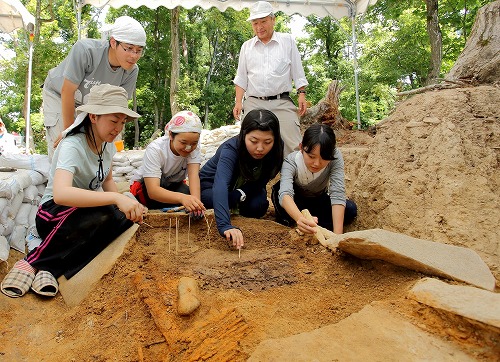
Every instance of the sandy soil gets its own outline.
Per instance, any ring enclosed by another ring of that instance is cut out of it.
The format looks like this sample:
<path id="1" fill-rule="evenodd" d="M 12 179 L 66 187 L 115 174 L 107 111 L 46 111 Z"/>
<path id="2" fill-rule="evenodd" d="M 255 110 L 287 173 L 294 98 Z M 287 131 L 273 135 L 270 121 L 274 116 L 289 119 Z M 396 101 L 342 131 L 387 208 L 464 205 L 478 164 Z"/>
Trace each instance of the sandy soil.
<path id="1" fill-rule="evenodd" d="M 165 216 L 148 215 L 148 223 L 155 227 L 141 226 L 135 238 L 113 268 L 78 307 L 69 308 L 60 295 L 52 299 L 44 299 L 30 292 L 22 298 L 13 299 L 0 295 L 0 360 L 11 361 L 243 361 L 250 355 L 260 341 L 299 333 L 337 322 L 360 310 L 369 303 L 379 301 L 405 316 L 416 325 L 449 341 L 478 361 L 496 361 L 500 354 L 499 335 L 456 317 L 434 311 L 404 298 L 407 292 L 424 275 L 379 261 L 365 261 L 340 252 L 333 252 L 298 236 L 295 231 L 275 223 L 272 208 L 262 221 L 235 217 L 235 224 L 241 227 L 247 240 L 240 256 L 218 236 L 212 217 L 186 226 L 186 218 L 180 218 L 178 244 L 175 240 L 175 228 Z M 448 104 L 464 94 L 456 91 L 442 97 L 443 114 L 434 116 L 456 125 L 451 135 L 438 137 L 431 143 L 429 138 L 438 131 L 428 131 L 427 142 L 429 147 L 413 153 L 423 133 L 412 136 L 398 122 L 409 123 L 436 94 L 422 95 L 423 99 L 410 101 L 413 112 L 403 108 L 394 114 L 402 119 L 391 121 L 393 126 L 378 130 L 375 139 L 370 133 L 341 131 L 337 135 L 346 160 L 346 184 L 348 193 L 360 205 L 360 219 L 346 231 L 364 228 L 383 227 L 418 237 L 441 236 L 444 242 L 466 245 L 468 241 L 453 239 L 455 235 L 473 234 L 471 247 L 478 251 L 492 269 L 497 268 L 498 238 L 495 245 L 492 239 L 497 234 L 498 210 L 471 217 L 462 206 L 478 193 L 466 194 L 466 187 L 482 188 L 482 183 L 471 184 L 468 175 L 462 178 L 467 184 L 462 190 L 459 207 L 447 201 L 446 220 L 472 218 L 472 224 L 482 216 L 481 227 L 469 230 L 470 225 L 445 224 L 436 217 L 436 195 L 450 185 L 439 184 L 440 167 L 431 168 L 425 159 L 436 158 L 434 166 L 448 161 L 450 170 L 460 153 L 434 153 L 433 142 L 446 144 L 459 128 L 469 130 L 467 124 L 458 124 L 450 115 Z M 483 127 L 476 127 L 469 148 L 483 141 L 484 157 L 474 158 L 475 168 L 498 184 L 499 145 L 498 92 L 494 89 L 484 89 L 469 108 L 488 120 Z M 177 283 L 182 276 L 195 277 L 200 288 L 201 307 L 189 316 L 183 318 L 177 314 Z M 432 182 L 427 186 L 424 176 L 415 176 L 413 186 L 408 184 L 409 161 L 402 162 L 402 168 L 392 164 L 393 152 L 406 159 L 408 151 L 420 159 L 419 167 L 411 167 L 414 176 L 424 172 Z M 408 211 L 420 201 L 430 216 L 408 220 Z M 499 199 L 499 191 L 488 186 L 476 192 L 487 192 L 493 202 Z M 23 255 L 12 250 L 9 260 L 10 266 Z M 415 192 L 435 201 L 431 204 L 414 197 Z M 443 200 L 458 200 L 457 194 L 442 194 Z M 1 264 L 0 279 L 6 274 L 9 266 Z M 422 223 L 426 223 L 425 233 L 415 232 Z M 492 107 L 490 103 L 494 95 L 498 107 Z M 381 150 L 384 145 L 388 155 L 384 158 Z M 399 179 L 407 180 L 403 187 Z"/>

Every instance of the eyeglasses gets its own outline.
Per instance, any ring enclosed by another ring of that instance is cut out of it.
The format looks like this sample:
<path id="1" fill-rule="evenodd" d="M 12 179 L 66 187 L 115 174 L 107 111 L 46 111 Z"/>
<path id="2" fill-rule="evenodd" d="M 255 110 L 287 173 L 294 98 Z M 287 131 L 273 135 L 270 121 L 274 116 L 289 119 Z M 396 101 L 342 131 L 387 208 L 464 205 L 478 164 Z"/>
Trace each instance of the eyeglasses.
<path id="1" fill-rule="evenodd" d="M 134 54 L 140 56 L 144 55 L 145 50 L 144 48 L 137 51 L 132 47 L 126 47 L 122 44 L 124 43 L 118 43 L 126 53 L 129 53 Z"/>

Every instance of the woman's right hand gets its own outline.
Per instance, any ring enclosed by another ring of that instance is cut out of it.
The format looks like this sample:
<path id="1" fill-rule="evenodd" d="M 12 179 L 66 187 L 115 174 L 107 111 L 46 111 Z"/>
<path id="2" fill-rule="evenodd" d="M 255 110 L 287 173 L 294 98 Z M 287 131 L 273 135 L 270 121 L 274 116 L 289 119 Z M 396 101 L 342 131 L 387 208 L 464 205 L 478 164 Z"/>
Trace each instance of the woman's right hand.
<path id="1" fill-rule="evenodd" d="M 134 222 L 141 223 L 143 219 L 144 214 L 147 212 L 147 208 L 143 205 L 137 201 L 127 196 L 122 194 L 118 194 L 117 200 L 116 204 L 120 211 L 121 211 L 125 214 L 126 218 Z"/>
<path id="2" fill-rule="evenodd" d="M 190 195 L 185 195 L 184 194 L 181 200 L 182 205 L 185 207 L 186 211 L 190 212 L 200 211 L 202 212 L 206 210 L 206 209 L 203 203 L 197 197 Z"/>
<path id="3" fill-rule="evenodd" d="M 313 217 L 314 221 L 315 222 L 308 220 L 306 217 L 302 216 L 297 220 L 297 228 L 302 232 L 306 234 L 312 234 L 316 233 L 317 229 L 316 230 L 317 224 L 317 217 Z"/>
<path id="4" fill-rule="evenodd" d="M 240 229 L 234 228 L 224 231 L 224 235 L 229 243 L 236 247 L 236 249 L 240 249 L 243 247 L 244 243 L 243 235 Z"/>

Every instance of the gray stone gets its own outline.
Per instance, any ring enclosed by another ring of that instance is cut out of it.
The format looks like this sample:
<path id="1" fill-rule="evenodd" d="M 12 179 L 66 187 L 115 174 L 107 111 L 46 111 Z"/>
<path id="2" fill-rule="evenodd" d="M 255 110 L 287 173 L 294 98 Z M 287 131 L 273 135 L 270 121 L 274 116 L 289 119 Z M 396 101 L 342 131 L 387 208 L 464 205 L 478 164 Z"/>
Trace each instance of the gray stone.
<path id="1" fill-rule="evenodd" d="M 500 294 L 469 286 L 453 285 L 431 278 L 425 278 L 417 283 L 409 292 L 409 297 L 419 302 L 434 308 L 447 311 L 494 327 L 500 331 Z"/>
<path id="2" fill-rule="evenodd" d="M 133 239 L 135 240 L 135 233 L 139 227 L 139 224 L 134 224 L 111 243 L 87 265 L 70 279 L 68 281 L 64 275 L 58 278 L 59 290 L 67 305 L 72 307 L 81 303 L 105 274 L 109 273 L 117 260 L 123 253 L 128 242 Z"/>
<path id="3" fill-rule="evenodd" d="M 264 340 L 257 347 L 247 361 L 339 361 L 431 361 L 473 361 L 474 359 L 463 352 L 455 345 L 430 334 L 415 326 L 398 314 L 374 303 L 338 323 L 307 332 L 279 339 Z"/>
<path id="4" fill-rule="evenodd" d="M 379 229 L 369 229 L 371 230 L 356 231 L 343 234 L 337 237 L 339 249 L 363 259 L 378 259 L 424 273 L 464 282 L 488 290 L 495 290 L 495 279 L 488 267 L 476 252 L 470 249 L 411 237 L 406 235 Z"/>

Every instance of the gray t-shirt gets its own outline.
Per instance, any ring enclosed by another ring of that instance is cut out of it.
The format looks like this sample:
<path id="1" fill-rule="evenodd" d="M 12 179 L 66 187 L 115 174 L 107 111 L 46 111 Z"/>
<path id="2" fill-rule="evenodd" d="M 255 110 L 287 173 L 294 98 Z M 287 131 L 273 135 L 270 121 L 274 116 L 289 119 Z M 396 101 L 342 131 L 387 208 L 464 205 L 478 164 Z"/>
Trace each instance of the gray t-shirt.
<path id="1" fill-rule="evenodd" d="M 108 56 L 109 46 L 109 42 L 95 39 L 84 39 L 76 42 L 65 59 L 57 66 L 49 71 L 46 79 L 44 83 L 44 88 L 60 96 L 63 83 L 65 78 L 75 84 L 79 85 L 75 95 L 75 107 L 85 104 L 88 94 L 93 86 L 106 83 L 122 87 L 127 91 L 129 99 L 131 99 L 136 86 L 139 67 L 136 65 L 130 70 L 126 70 L 120 67 L 115 70 L 110 67 Z"/>
<path id="2" fill-rule="evenodd" d="M 298 169 L 295 156 L 299 151 L 293 152 L 286 157 L 282 166 L 280 178 L 279 201 L 281 205 L 284 195 L 289 195 L 293 200 L 295 193 L 294 188 L 303 195 L 309 197 L 313 197 L 327 191 L 330 197 L 332 205 L 340 204 L 345 206 L 346 202 L 344 175 L 344 163 L 342 155 L 338 147 L 335 151 L 334 160 L 330 161 L 321 175 L 309 184 L 301 186 L 296 182 Z"/>
<path id="3" fill-rule="evenodd" d="M 73 173 L 73 186 L 80 188 L 94 191 L 100 189 L 102 185 L 98 178 L 98 171 L 99 167 L 98 156 L 89 149 L 84 133 L 80 133 L 66 137 L 61 140 L 56 150 L 51 165 L 48 183 L 44 195 L 41 200 L 41 204 L 53 198 L 53 181 L 56 169 L 62 169 Z M 103 154 L 103 164 L 104 178 L 105 180 L 110 171 L 112 166 L 112 159 L 117 150 L 113 143 L 108 143 Z"/>

